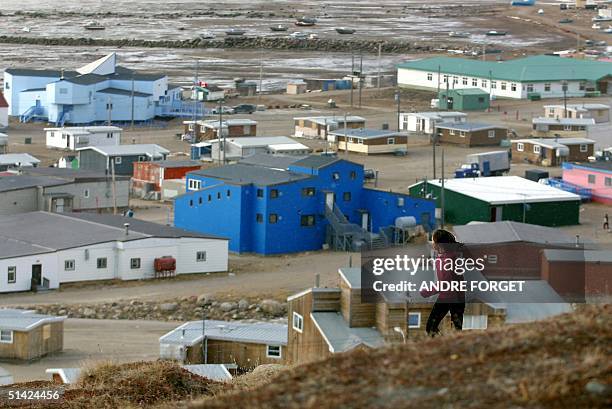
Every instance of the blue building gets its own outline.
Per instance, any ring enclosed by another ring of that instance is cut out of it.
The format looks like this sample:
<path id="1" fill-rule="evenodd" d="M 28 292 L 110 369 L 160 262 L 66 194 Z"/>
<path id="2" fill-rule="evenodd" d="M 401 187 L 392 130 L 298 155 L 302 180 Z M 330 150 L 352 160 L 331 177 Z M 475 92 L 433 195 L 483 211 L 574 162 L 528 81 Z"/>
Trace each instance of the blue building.
<path id="1" fill-rule="evenodd" d="M 172 106 L 180 102 L 181 94 L 180 87 L 169 86 L 167 75 L 141 73 L 116 65 L 116 54 L 112 53 L 75 71 L 26 69 L 11 68 L 4 71 L 4 92 L 9 105 L 9 115 L 17 117 L 26 122 L 32 119 L 41 119 L 62 126 L 66 124 L 91 124 L 110 120 L 114 122 L 135 121 L 146 121 L 171 110 Z"/>
<path id="2" fill-rule="evenodd" d="M 334 157 L 313 155 L 302 157 L 255 155 L 244 162 L 191 172 L 186 175 L 187 193 L 175 198 L 175 226 L 194 231 L 220 235 L 230 238 L 230 251 L 241 253 L 276 254 L 320 250 L 326 242 L 333 249 L 356 250 L 365 246 L 375 247 L 397 242 L 396 222 L 402 217 L 413 216 L 412 221 L 422 225 L 427 230 L 433 227 L 435 206 L 433 201 L 364 187 L 364 170 L 362 165 Z"/>

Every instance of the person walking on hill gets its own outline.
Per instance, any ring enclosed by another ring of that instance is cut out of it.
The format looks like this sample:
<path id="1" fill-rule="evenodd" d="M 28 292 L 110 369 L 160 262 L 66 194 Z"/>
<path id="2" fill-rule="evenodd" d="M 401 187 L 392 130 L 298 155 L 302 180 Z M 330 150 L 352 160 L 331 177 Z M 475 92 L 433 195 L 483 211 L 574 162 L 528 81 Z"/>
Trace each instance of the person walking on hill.
<path id="1" fill-rule="evenodd" d="M 426 330 L 427 334 L 433 337 L 439 334 L 439 325 L 449 311 L 450 312 L 452 325 L 457 330 L 462 330 L 463 317 L 465 308 L 465 294 L 461 291 L 447 290 L 449 291 L 421 291 L 422 297 L 430 297 L 438 293 L 438 297 L 432 309 L 426 324 Z M 447 230 L 439 229 L 433 233 L 433 247 L 437 254 L 436 259 L 436 273 L 438 282 L 442 282 L 463 281 L 463 275 L 457 274 L 451 269 L 445 269 L 449 261 L 448 259 L 452 259 L 452 266 L 459 255 L 457 251 L 460 244 L 456 240 L 454 235 Z"/>

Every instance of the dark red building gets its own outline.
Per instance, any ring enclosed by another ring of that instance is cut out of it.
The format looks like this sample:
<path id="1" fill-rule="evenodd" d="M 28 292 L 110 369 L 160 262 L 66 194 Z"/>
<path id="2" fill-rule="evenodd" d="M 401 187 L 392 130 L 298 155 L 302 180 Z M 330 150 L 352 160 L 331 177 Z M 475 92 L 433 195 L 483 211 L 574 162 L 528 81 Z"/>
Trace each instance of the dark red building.
<path id="1" fill-rule="evenodd" d="M 137 194 L 145 195 L 153 191 L 157 192 L 161 191 L 161 185 L 163 180 L 172 179 L 180 179 L 185 177 L 188 172 L 201 169 L 202 163 L 198 161 L 190 160 L 164 160 L 160 161 L 155 161 L 135 162 L 132 183 L 133 191 Z"/>

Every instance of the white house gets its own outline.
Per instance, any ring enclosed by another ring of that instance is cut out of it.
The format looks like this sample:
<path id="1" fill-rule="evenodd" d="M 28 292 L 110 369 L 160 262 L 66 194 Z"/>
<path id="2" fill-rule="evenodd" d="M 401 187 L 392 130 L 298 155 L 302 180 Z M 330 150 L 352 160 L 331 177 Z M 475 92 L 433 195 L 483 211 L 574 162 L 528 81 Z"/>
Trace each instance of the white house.
<path id="1" fill-rule="evenodd" d="M 9 123 L 8 116 L 9 106 L 1 91 L 0 92 L 0 130 L 5 129 L 7 128 Z"/>
<path id="2" fill-rule="evenodd" d="M 421 132 L 427 134 L 433 134 L 434 132 L 435 124 L 442 123 L 465 123 L 467 120 L 467 114 L 461 112 L 445 111 L 441 111 L 437 112 L 430 112 L 400 113 L 400 129 L 415 132 Z"/>
<path id="3" fill-rule="evenodd" d="M 612 64 L 606 62 L 541 55 L 499 62 L 449 57 L 437 57 L 405 62 L 398 65 L 397 82 L 400 87 L 431 90 L 479 88 L 490 94 L 492 98 L 503 98 L 524 99 L 534 96 L 542 98 L 577 97 L 592 95 L 610 95 L 612 91 Z"/>
<path id="4" fill-rule="evenodd" d="M 84 147 L 91 146 L 98 146 L 119 145 L 123 129 L 113 126 L 92 126 L 90 127 L 74 127 L 52 128 L 45 128 L 46 138 L 46 146 L 49 148 L 55 148 L 73 150 Z"/>
<path id="5" fill-rule="evenodd" d="M 25 167 L 36 167 L 40 164 L 40 160 L 27 153 L 10 153 L 0 155 L 0 171 L 4 171 L 10 169 Z"/>
<path id="6" fill-rule="evenodd" d="M 36 288 L 57 289 L 62 283 L 112 279 L 127 280 L 155 278 L 154 260 L 163 256 L 173 257 L 176 261 L 176 274 L 184 274 L 228 271 L 228 240 L 219 237 L 203 235 L 164 225 L 108 214 L 31 212 L 0 217 L 0 293 L 7 292 L 27 291 Z"/>
<path id="7" fill-rule="evenodd" d="M 271 154 L 294 155 L 307 155 L 312 152 L 312 149 L 288 137 L 282 136 L 274 136 L 270 137 L 226 138 L 225 143 L 225 160 L 235 160 L 262 153 Z M 211 159 L 216 161 L 220 157 L 219 152 L 220 146 L 219 139 L 210 140 L 211 148 Z M 221 157 L 223 154 L 223 149 L 221 149 Z"/>
<path id="8" fill-rule="evenodd" d="M 546 118 L 592 118 L 597 123 L 609 122 L 610 118 L 610 107 L 609 105 L 594 103 L 585 103 L 583 104 L 569 104 L 565 105 L 561 104 L 551 105 L 544 105 L 544 110 Z"/>

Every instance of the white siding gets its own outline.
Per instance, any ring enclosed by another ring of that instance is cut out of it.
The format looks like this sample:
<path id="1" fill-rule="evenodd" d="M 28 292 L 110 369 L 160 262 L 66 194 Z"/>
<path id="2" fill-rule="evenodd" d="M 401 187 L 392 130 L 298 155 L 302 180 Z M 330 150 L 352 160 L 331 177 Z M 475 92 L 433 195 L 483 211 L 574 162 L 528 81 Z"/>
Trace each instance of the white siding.
<path id="1" fill-rule="evenodd" d="M 31 289 L 32 265 L 37 264 L 42 264 L 42 277 L 48 279 L 50 283 L 50 288 L 58 288 L 59 284 L 57 272 L 57 254 L 53 253 L 43 254 L 5 259 L 0 259 L 0 293 L 11 292 L 28 291 Z M 8 266 L 16 266 L 16 282 L 8 284 Z"/>
<path id="2" fill-rule="evenodd" d="M 114 241 L 91 246 L 70 249 L 57 252 L 58 260 L 59 281 L 62 283 L 73 282 L 99 280 L 105 280 L 117 278 L 114 271 L 115 245 Z M 107 257 L 107 269 L 97 269 L 97 258 L 102 258 Z M 75 260 L 75 269 L 71 271 L 65 271 L 64 260 Z"/>

